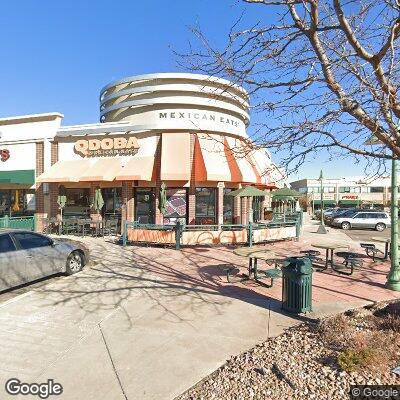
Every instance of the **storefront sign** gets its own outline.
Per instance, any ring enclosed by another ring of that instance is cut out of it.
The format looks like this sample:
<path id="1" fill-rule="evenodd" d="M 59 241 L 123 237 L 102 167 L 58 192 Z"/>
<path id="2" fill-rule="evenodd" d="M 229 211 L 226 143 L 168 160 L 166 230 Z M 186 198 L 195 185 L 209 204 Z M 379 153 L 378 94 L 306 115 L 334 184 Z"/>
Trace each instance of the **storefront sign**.
<path id="1" fill-rule="evenodd" d="M 358 195 L 343 195 L 342 194 L 341 199 L 347 199 L 356 200 L 358 199 Z"/>
<path id="2" fill-rule="evenodd" d="M 238 128 L 240 122 L 234 118 L 230 116 L 219 116 L 215 114 L 211 113 L 203 112 L 198 112 L 176 111 L 170 112 L 159 112 L 159 119 L 184 119 L 194 121 L 207 121 L 216 122 L 224 124 L 231 125 Z"/>
<path id="3" fill-rule="evenodd" d="M 0 149 L 0 160 L 3 162 L 7 161 L 10 157 L 10 155 L 9 150 L 5 149 Z"/>
<path id="4" fill-rule="evenodd" d="M 323 200 L 335 200 L 335 196 L 334 194 L 324 193 L 323 194 Z M 313 193 L 312 199 L 313 198 L 315 200 L 320 200 L 321 198 L 321 194 L 319 193 Z"/>
<path id="5" fill-rule="evenodd" d="M 87 140 L 85 139 L 78 140 L 75 144 L 74 148 L 76 152 L 84 157 L 94 157 L 134 155 L 138 152 L 139 146 L 138 142 L 136 137 L 116 137 L 114 138 L 92 139 Z"/>

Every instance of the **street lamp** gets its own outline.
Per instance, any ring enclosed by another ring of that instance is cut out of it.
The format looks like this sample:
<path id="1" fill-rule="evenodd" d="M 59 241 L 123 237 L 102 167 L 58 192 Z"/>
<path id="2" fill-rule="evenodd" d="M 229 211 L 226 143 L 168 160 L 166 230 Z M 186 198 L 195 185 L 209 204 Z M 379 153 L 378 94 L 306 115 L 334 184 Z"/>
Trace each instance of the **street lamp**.
<path id="1" fill-rule="evenodd" d="M 399 258 L 398 245 L 399 241 L 398 222 L 398 180 L 397 176 L 398 172 L 397 167 L 397 156 L 394 151 L 392 151 L 391 172 L 391 258 L 391 266 L 385 286 L 389 289 L 396 291 L 400 291 L 400 271 Z M 365 143 L 370 145 L 382 143 L 376 139 L 376 137 L 372 137 Z M 400 127 L 397 127 L 398 131 L 400 132 Z"/>
<path id="2" fill-rule="evenodd" d="M 391 186 L 391 267 L 388 275 L 387 276 L 387 281 L 385 286 L 390 289 L 397 291 L 400 291 L 400 267 L 399 263 L 398 240 L 399 233 L 398 230 L 398 190 L 397 167 L 397 157 L 393 151 L 392 156 Z"/>
<path id="3" fill-rule="evenodd" d="M 321 198 L 320 196 L 321 202 L 321 223 L 317 231 L 317 233 L 322 234 L 327 234 L 327 231 L 325 227 L 324 221 L 323 208 L 324 210 L 323 193 L 323 173 L 321 169 L 320 174 L 319 180 L 320 182 L 320 190 Z"/>

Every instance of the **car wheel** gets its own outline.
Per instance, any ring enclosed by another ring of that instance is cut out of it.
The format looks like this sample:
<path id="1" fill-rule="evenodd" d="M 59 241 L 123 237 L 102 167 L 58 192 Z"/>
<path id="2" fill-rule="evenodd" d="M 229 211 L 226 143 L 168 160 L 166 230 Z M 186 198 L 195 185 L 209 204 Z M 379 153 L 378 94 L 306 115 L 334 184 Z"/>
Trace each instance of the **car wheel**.
<path id="1" fill-rule="evenodd" d="M 82 270 L 84 264 L 83 260 L 83 256 L 77 251 L 73 251 L 68 257 L 66 267 L 66 271 L 67 275 L 71 275 L 78 272 Z"/>
<path id="2" fill-rule="evenodd" d="M 341 224 L 341 228 L 344 230 L 350 230 L 351 228 L 351 224 L 348 222 L 344 222 Z"/>
<path id="3" fill-rule="evenodd" d="M 386 229 L 386 225 L 383 223 L 379 223 L 375 226 L 375 230 L 381 232 L 385 230 Z"/>

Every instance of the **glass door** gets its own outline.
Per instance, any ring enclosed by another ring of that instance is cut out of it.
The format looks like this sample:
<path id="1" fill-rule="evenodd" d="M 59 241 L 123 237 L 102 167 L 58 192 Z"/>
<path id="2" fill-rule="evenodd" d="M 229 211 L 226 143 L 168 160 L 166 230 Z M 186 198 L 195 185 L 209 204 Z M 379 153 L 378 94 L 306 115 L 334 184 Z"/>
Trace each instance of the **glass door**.
<path id="1" fill-rule="evenodd" d="M 135 193 L 135 220 L 140 223 L 149 224 L 155 224 L 155 194 L 153 188 L 136 188 Z"/>
<path id="2" fill-rule="evenodd" d="M 122 188 L 118 187 L 116 188 L 103 188 L 102 193 L 104 202 L 104 206 L 102 211 L 104 219 L 121 219 L 122 193 Z"/>

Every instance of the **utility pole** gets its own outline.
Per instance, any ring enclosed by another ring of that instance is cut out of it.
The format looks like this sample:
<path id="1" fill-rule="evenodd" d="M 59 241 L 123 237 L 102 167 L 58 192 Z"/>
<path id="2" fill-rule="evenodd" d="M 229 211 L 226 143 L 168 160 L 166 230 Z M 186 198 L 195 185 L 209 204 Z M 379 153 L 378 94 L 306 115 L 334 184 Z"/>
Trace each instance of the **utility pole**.
<path id="1" fill-rule="evenodd" d="M 321 203 L 321 223 L 317 231 L 317 233 L 323 234 L 327 234 L 327 231 L 325 227 L 324 220 L 324 211 L 323 192 L 323 173 L 321 169 L 319 178 L 320 184 Z"/>

